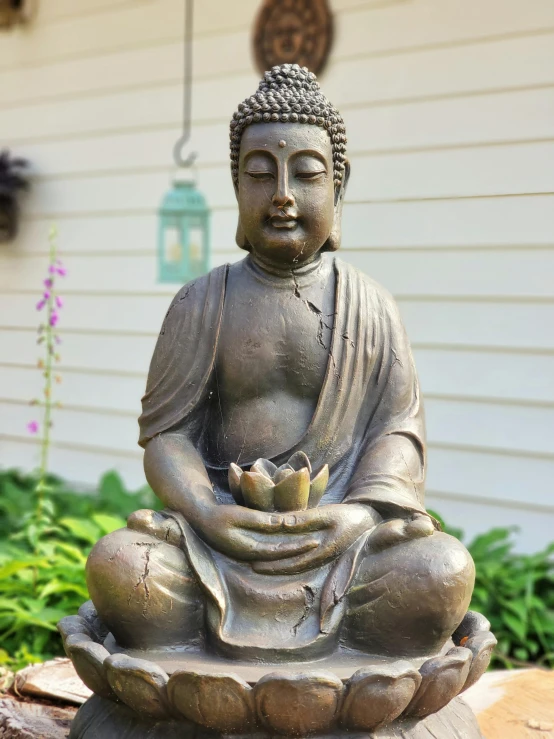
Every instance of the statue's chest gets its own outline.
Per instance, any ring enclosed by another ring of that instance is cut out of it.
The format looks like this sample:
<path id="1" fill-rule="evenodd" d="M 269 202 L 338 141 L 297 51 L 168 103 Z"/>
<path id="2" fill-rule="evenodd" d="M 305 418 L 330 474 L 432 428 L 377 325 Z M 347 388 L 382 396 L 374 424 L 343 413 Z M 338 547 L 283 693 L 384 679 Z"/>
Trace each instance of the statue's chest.
<path id="1" fill-rule="evenodd" d="M 310 396 L 318 396 L 327 369 L 334 317 L 334 284 L 313 284 L 305 288 L 296 289 L 292 284 L 290 289 L 261 284 L 256 280 L 240 279 L 228 286 L 218 350 L 218 368 L 219 378 L 227 389 L 240 389 L 242 396 L 284 389 Z"/>

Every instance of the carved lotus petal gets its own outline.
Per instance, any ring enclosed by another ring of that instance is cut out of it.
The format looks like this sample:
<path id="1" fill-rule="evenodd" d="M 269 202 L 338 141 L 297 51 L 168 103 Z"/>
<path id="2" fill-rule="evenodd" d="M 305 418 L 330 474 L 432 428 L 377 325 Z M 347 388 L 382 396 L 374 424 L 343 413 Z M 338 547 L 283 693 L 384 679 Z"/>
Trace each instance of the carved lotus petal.
<path id="1" fill-rule="evenodd" d="M 93 633 L 84 619 L 79 616 L 67 616 L 60 620 L 57 625 L 58 630 L 62 637 L 63 643 L 65 649 L 66 642 L 69 637 L 73 635 L 83 635 L 89 639 L 93 638 Z"/>
<path id="2" fill-rule="evenodd" d="M 470 650 L 473 656 L 468 676 L 463 686 L 462 691 L 466 690 L 477 682 L 487 669 L 491 659 L 492 652 L 497 643 L 496 637 L 489 631 L 479 631 L 464 643 L 464 647 Z"/>
<path id="3" fill-rule="evenodd" d="M 309 459 L 305 452 L 301 451 L 297 451 L 290 457 L 287 464 L 295 471 L 298 471 L 303 468 L 307 468 L 311 476 L 312 471 L 312 467 Z"/>
<path id="4" fill-rule="evenodd" d="M 255 717 L 253 692 L 248 683 L 231 674 L 222 674 L 191 672 L 180 669 L 171 675 L 168 685 L 168 696 L 173 708 L 189 720 L 206 728 L 226 734 L 248 732 L 255 724 Z"/>
<path id="5" fill-rule="evenodd" d="M 326 489 L 329 479 L 329 468 L 326 463 L 312 480 L 310 486 L 310 490 L 308 504 L 308 508 L 315 508 L 319 503 Z"/>
<path id="6" fill-rule="evenodd" d="M 168 714 L 168 705 L 166 696 L 168 677 L 164 671 L 153 663 L 145 660 L 132 658 L 123 654 L 115 654 L 108 657 L 104 662 L 109 683 L 117 697 L 134 711 L 141 715 L 156 718 L 166 718 Z"/>
<path id="7" fill-rule="evenodd" d="M 304 737 L 312 733 L 325 732 L 331 728 L 337 719 L 341 704 L 343 689 L 342 682 L 331 673 L 321 672 L 284 675 L 274 673 L 263 677 L 254 688 L 254 692 L 258 717 L 269 731 L 281 734 Z"/>
<path id="8" fill-rule="evenodd" d="M 466 637 L 470 638 L 478 632 L 485 631 L 490 631 L 490 623 L 486 617 L 479 613 L 474 611 L 468 611 L 463 620 L 452 636 L 454 642 L 456 646 L 465 646 L 460 642 Z"/>
<path id="9" fill-rule="evenodd" d="M 277 470 L 277 466 L 269 460 L 263 458 L 259 458 L 251 467 L 251 471 L 258 472 L 264 475 L 272 480 Z"/>
<path id="10" fill-rule="evenodd" d="M 241 468 L 238 465 L 231 463 L 229 468 L 228 477 L 229 486 L 231 493 L 237 504 L 242 505 L 244 504 L 240 481 L 243 473 Z"/>
<path id="11" fill-rule="evenodd" d="M 95 607 L 91 600 L 90 600 L 81 605 L 78 611 L 78 615 L 85 620 L 96 636 L 98 641 L 101 642 L 105 639 L 109 632 L 108 628 L 101 620 L 98 615 Z"/>
<path id="12" fill-rule="evenodd" d="M 341 712 L 343 725 L 350 729 L 368 731 L 389 723 L 402 714 L 412 699 L 422 680 L 420 673 L 408 661 L 397 661 L 389 665 L 385 664 L 359 670 L 355 673 L 347 684 L 345 701 Z"/>
<path id="13" fill-rule="evenodd" d="M 104 660 L 109 657 L 109 653 L 103 646 L 88 639 L 79 640 L 79 636 L 85 635 L 72 634 L 65 641 L 66 654 L 71 659 L 77 673 L 85 685 L 96 694 L 108 699 L 115 699 L 116 697 L 108 682 Z"/>
<path id="14" fill-rule="evenodd" d="M 292 473 L 275 485 L 274 492 L 274 505 L 276 510 L 283 512 L 304 510 L 307 509 L 310 492 L 310 474 L 308 468 L 304 468 Z"/>
<path id="15" fill-rule="evenodd" d="M 405 716 L 423 717 L 437 712 L 449 703 L 451 699 L 458 695 L 465 683 L 468 676 L 472 658 L 471 650 L 456 646 L 445 655 L 431 659 L 424 663 L 420 669 L 422 680 L 421 686 L 405 712 Z"/>
<path id="16" fill-rule="evenodd" d="M 251 471 L 249 472 L 243 472 L 240 481 L 243 498 L 245 503 L 248 507 L 263 511 L 269 511 L 273 510 L 274 500 L 274 491 L 275 487 L 273 482 L 263 474 Z"/>
<path id="17" fill-rule="evenodd" d="M 273 479 L 276 485 L 282 481 L 292 474 L 293 474 L 294 470 L 287 464 L 282 466 L 278 468 L 274 475 Z"/>

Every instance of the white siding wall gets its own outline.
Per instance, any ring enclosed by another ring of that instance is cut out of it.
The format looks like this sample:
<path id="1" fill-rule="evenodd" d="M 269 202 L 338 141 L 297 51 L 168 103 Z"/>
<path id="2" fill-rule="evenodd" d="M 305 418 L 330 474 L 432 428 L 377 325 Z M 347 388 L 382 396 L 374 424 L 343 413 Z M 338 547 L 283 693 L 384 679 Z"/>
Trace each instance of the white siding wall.
<path id="1" fill-rule="evenodd" d="M 342 256 L 387 285 L 397 297 L 411 338 L 426 399 L 430 456 L 427 501 L 451 521 L 472 533 L 497 523 L 522 525 L 521 546 L 532 550 L 554 538 L 554 25 L 553 0 L 332 0 L 337 25 L 336 42 L 321 85 L 346 118 L 353 173 L 345 210 Z M 156 284 L 155 239 L 157 205 L 170 180 L 170 152 L 180 129 L 183 0 L 40 0 L 41 14 L 32 29 L 0 35 L 0 143 L 31 159 L 37 176 L 16 244 L 0 247 L 0 463 L 32 468 L 38 457 L 36 443 L 25 435 L 25 425 L 34 412 L 25 404 L 37 391 L 34 301 L 46 264 L 48 224 L 58 223 L 62 251 L 69 268 L 63 324 L 63 409 L 56 414 L 52 468 L 70 478 L 92 482 L 110 466 L 119 469 L 132 486 L 142 483 L 141 454 L 136 444 L 136 422 L 148 361 L 173 288 Z M 235 105 L 254 90 L 258 79 L 250 59 L 250 33 L 258 0 L 196 2 L 194 147 L 200 154 L 197 178 L 213 209 L 214 265 L 241 257 L 233 241 L 236 214 L 227 161 L 227 124 Z"/>

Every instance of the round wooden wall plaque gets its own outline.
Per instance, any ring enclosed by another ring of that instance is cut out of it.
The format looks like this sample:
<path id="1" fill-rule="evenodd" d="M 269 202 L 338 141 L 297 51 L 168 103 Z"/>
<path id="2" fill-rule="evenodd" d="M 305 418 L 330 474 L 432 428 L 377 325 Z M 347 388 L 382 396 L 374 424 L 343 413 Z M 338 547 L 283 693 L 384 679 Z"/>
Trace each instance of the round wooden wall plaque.
<path id="1" fill-rule="evenodd" d="M 256 63 L 261 74 L 276 65 L 287 63 L 294 63 L 307 67 L 316 74 L 320 73 L 326 63 L 331 46 L 333 30 L 332 16 L 326 0 L 264 0 L 256 21 L 253 43 Z"/>

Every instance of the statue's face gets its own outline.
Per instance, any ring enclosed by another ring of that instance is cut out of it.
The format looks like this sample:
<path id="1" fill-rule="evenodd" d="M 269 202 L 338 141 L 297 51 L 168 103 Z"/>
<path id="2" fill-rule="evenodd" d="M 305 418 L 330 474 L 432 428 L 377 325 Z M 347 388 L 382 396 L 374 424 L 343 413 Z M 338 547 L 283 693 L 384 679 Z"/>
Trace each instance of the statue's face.
<path id="1" fill-rule="evenodd" d="M 316 125 L 277 122 L 252 124 L 245 129 L 241 141 L 237 197 L 242 227 L 254 253 L 266 261 L 277 265 L 290 266 L 304 262 L 314 256 L 327 240 L 333 226 L 334 206 L 333 164 L 331 142 L 327 132 Z"/>

